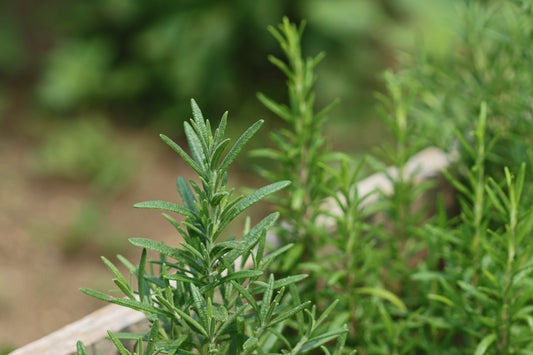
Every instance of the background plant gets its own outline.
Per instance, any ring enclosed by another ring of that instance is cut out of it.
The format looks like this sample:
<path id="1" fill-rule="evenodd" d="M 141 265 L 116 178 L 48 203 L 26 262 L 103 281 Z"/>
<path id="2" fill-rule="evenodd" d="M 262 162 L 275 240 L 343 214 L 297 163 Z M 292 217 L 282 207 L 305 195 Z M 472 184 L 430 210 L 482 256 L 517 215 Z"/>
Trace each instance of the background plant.
<path id="1" fill-rule="evenodd" d="M 507 2 L 491 1 L 468 1 L 455 3 L 455 15 L 449 19 L 455 33 L 447 55 L 437 56 L 427 51 L 428 44 L 420 45 L 420 50 L 406 59 L 400 76 L 405 88 L 415 84 L 421 88 L 413 101 L 413 120 L 423 127 L 425 138 L 431 144 L 436 144 L 447 150 L 463 147 L 457 145 L 454 129 L 469 137 L 468 132 L 473 131 L 480 103 L 487 102 L 488 116 L 485 133 L 489 141 L 499 135 L 500 141 L 486 158 L 488 174 L 504 178 L 502 165 L 507 165 L 514 171 L 520 170 L 521 161 L 528 161 L 532 158 L 529 140 L 531 129 L 531 101 L 528 95 L 523 94 L 531 88 L 532 76 L 531 68 L 532 56 L 528 45 L 533 35 L 532 3 L 528 0 Z M 463 160 L 467 164 L 475 162 Z"/>
<path id="2" fill-rule="evenodd" d="M 395 148 L 400 148 L 396 154 L 391 155 L 392 163 L 398 165 L 401 177 L 388 175 L 396 189 L 385 209 L 382 204 L 380 209 L 390 211 L 390 220 L 393 225 L 391 236 L 368 223 L 369 212 L 362 210 L 361 201 L 368 196 L 359 196 L 355 184 L 361 176 L 362 162 L 353 167 L 353 160 L 340 153 L 332 153 L 323 132 L 326 116 L 333 104 L 318 113 L 314 113 L 314 97 L 315 67 L 323 54 L 306 60 L 302 58 L 301 40 L 303 25 L 298 27 L 285 19 L 278 30 L 270 27 L 270 31 L 280 44 L 287 58 L 286 62 L 274 57 L 268 57 L 288 78 L 288 105 L 278 103 L 261 93 L 258 98 L 273 112 L 288 123 L 288 127 L 272 134 L 276 148 L 255 151 L 253 155 L 269 158 L 279 163 L 271 169 L 260 169 L 260 173 L 271 180 L 285 178 L 298 182 L 285 191 L 283 198 L 275 199 L 282 212 L 282 224 L 279 232 L 283 242 L 291 241 L 296 244 L 293 253 L 285 254 L 279 270 L 283 272 L 295 267 L 301 270 L 310 270 L 311 278 L 307 280 L 304 288 L 312 299 L 324 308 L 341 294 L 336 319 L 348 321 L 351 325 L 349 342 L 353 345 L 365 343 L 369 349 L 372 338 L 386 348 L 396 340 L 396 334 L 389 334 L 391 338 L 383 337 L 383 330 L 379 325 L 389 302 L 393 306 L 391 311 L 396 317 L 404 314 L 407 309 L 402 300 L 395 294 L 402 279 L 408 279 L 405 264 L 410 254 L 406 251 L 399 256 L 399 252 L 407 249 L 409 229 L 416 224 L 411 204 L 425 188 L 421 185 L 416 189 L 403 169 L 410 155 L 418 149 L 419 145 L 408 146 L 409 132 L 406 122 L 409 107 L 390 77 L 388 82 L 391 92 L 396 95 L 389 107 L 393 111 L 389 123 L 398 142 Z M 324 216 L 330 216 L 334 221 L 333 225 L 324 223 Z M 388 279 L 383 280 L 383 273 L 389 273 Z M 394 234 L 403 232 L 402 239 Z M 324 204 L 326 198 L 330 198 L 332 202 Z M 334 216 L 332 210 L 338 211 Z"/>
<path id="3" fill-rule="evenodd" d="M 522 119 L 532 111 L 523 104 L 525 98 L 519 89 L 512 97 L 500 90 L 515 90 L 525 82 L 515 82 L 504 75 L 493 75 L 492 68 L 505 65 L 508 74 L 521 71 L 524 52 L 518 49 L 528 41 L 531 7 L 526 2 L 481 4 L 475 1 L 457 5 L 458 30 L 460 35 L 453 48 L 463 48 L 444 60 L 430 55 L 417 57 L 419 61 L 397 75 L 396 83 L 401 90 L 415 92 L 411 99 L 411 124 L 422 129 L 429 144 L 441 143 L 455 151 L 458 144 L 461 157 L 457 164 L 447 176 L 459 193 L 459 217 L 446 217 L 441 209 L 440 218 L 425 226 L 425 232 L 410 233 L 410 241 L 421 235 L 429 254 L 410 276 L 411 292 L 405 302 L 417 306 L 411 313 L 412 317 L 405 328 L 396 320 L 390 324 L 419 351 L 457 354 L 516 353 L 530 348 L 530 331 L 522 327 L 522 319 L 528 317 L 528 291 L 529 248 L 525 245 L 516 250 L 517 235 L 528 235 L 532 218 L 525 212 L 529 203 L 519 197 L 527 196 L 522 192 L 523 179 L 527 179 L 523 163 L 528 153 L 528 138 L 521 135 L 530 129 L 529 119 Z M 455 131 L 454 139 L 445 133 Z M 526 31 L 518 34 L 517 26 Z M 418 287 L 413 285 L 413 280 L 419 283 Z M 403 347 L 404 351 L 413 349 Z M 507 47 L 512 42 L 513 48 Z M 514 169 L 516 178 L 511 173 Z"/>
<path id="4" fill-rule="evenodd" d="M 340 171 L 331 165 L 333 156 L 327 149 L 322 133 L 323 116 L 313 117 L 312 71 L 317 59 L 302 60 L 297 28 L 283 23 L 278 31 L 271 30 L 287 56 L 287 64 L 276 58 L 269 59 L 288 76 L 289 104 L 284 106 L 260 94 L 260 100 L 272 111 L 289 123 L 289 128 L 272 135 L 276 148 L 255 153 L 280 162 L 277 170 L 262 172 L 265 177 L 290 176 L 301 181 L 301 187 L 286 191 L 287 196 L 278 200 L 287 221 L 283 231 L 305 251 L 302 256 L 285 254 L 285 263 L 311 272 L 309 293 L 326 305 L 333 295 L 340 298 L 337 317 L 344 317 L 352 325 L 348 342 L 355 345 L 363 353 L 380 354 L 421 352 L 466 353 L 515 353 L 530 346 L 530 331 L 523 326 L 529 317 L 529 247 L 516 247 L 531 230 L 531 218 L 525 211 L 527 204 L 522 198 L 526 172 L 522 162 L 528 150 L 527 138 L 519 139 L 518 126 L 528 130 L 529 121 L 516 118 L 503 119 L 503 115 L 529 115 L 532 108 L 524 106 L 523 90 L 511 98 L 499 90 L 510 86 L 498 81 L 502 78 L 469 66 L 471 62 L 459 50 L 460 61 L 448 61 L 448 66 L 438 67 L 423 57 L 424 63 L 396 74 L 386 73 L 387 94 L 379 96 L 384 118 L 391 130 L 393 144 L 385 147 L 380 160 L 372 159 L 373 166 L 386 175 L 394 187 L 392 195 L 381 194 L 381 202 L 366 210 L 361 210 L 362 197 L 354 187 L 360 167 L 349 168 L 349 159 L 342 158 Z M 415 206 L 431 184 L 416 185 L 405 169 L 408 159 L 428 142 L 434 144 L 449 139 L 445 134 L 456 123 L 455 140 L 447 140 L 447 147 L 461 146 L 462 158 L 447 176 L 461 195 L 459 217 L 449 216 L 441 204 L 433 220 L 426 220 L 429 206 Z M 525 52 L 501 44 L 500 40 L 518 37 L 526 52 L 527 35 L 514 33 L 516 26 L 528 28 L 530 6 L 523 2 L 503 5 L 470 3 L 457 5 L 458 17 L 467 26 L 483 18 L 474 29 L 467 27 L 463 30 L 468 36 L 485 35 L 477 46 L 487 40 L 486 47 L 508 52 L 493 60 L 512 65 Z M 450 76 L 455 65 L 465 65 L 458 78 L 480 75 L 492 89 L 479 87 L 479 83 L 469 82 L 468 92 L 462 95 L 448 86 L 431 86 L 433 79 Z M 321 205 L 327 195 L 335 200 L 326 207 L 341 212 L 334 215 L 337 232 L 320 227 Z M 380 227 L 370 227 L 364 219 L 375 213 L 386 216 L 385 223 Z M 481 108 L 479 121 L 473 126 L 476 101 Z M 518 172 L 516 181 L 509 169 L 502 166 L 503 159 Z M 507 73 L 519 71 L 523 63 L 517 63 Z M 314 183 L 308 183 L 307 171 L 313 171 Z M 448 110 L 454 110 L 455 120 L 447 119 Z M 495 140 L 501 132 L 511 135 L 502 140 Z M 398 167 L 393 173 L 385 168 L 390 164 Z M 503 111 L 497 113 L 491 108 L 492 102 Z M 295 88 L 301 88 L 306 95 L 297 96 Z M 429 102 L 435 104 L 430 108 L 423 106 Z M 298 201 L 305 201 L 300 211 Z M 474 134 L 464 133 L 473 128 Z"/>
<path id="5" fill-rule="evenodd" d="M 528 193 L 517 193 L 530 174 L 524 172 L 523 162 L 531 160 L 527 133 L 531 129 L 529 97 L 522 95 L 530 85 L 530 71 L 523 66 L 531 61 L 527 44 L 531 36 L 531 4 L 527 0 L 507 3 L 470 1 L 456 4 L 455 27 L 457 35 L 452 43 L 449 55 L 435 56 L 421 49 L 395 78 L 401 90 L 412 91 L 410 123 L 423 131 L 427 144 L 439 144 L 446 149 L 460 152 L 462 156 L 448 176 L 459 192 L 460 210 L 458 218 L 441 218 L 439 228 L 429 224 L 424 234 L 429 253 L 427 260 L 411 278 L 419 281 L 420 294 L 427 298 L 426 302 L 419 297 L 419 316 L 415 318 L 421 337 L 413 342 L 426 345 L 425 351 L 445 351 L 449 353 L 511 353 L 528 348 L 529 332 L 521 327 L 518 314 L 528 314 L 522 291 L 528 288 L 528 277 L 520 278 L 520 286 L 508 283 L 510 270 L 528 270 L 529 247 L 520 247 L 523 259 L 511 252 L 516 244 L 515 233 L 529 233 L 529 216 L 516 212 L 527 206 Z M 517 174 L 515 182 L 510 170 Z M 514 223 L 508 217 L 514 214 Z M 517 74 L 521 79 L 512 79 Z"/>
<path id="6" fill-rule="evenodd" d="M 185 115 L 188 107 L 179 103 L 190 97 L 203 96 L 215 112 L 229 103 L 243 111 L 256 113 L 260 110 L 251 94 L 259 88 L 270 91 L 276 88 L 277 77 L 263 60 L 263 53 L 275 51 L 264 29 L 285 14 L 298 21 L 306 17 L 313 25 L 313 30 L 309 31 L 307 42 L 315 48 L 326 49 L 331 55 L 330 61 L 324 64 L 325 75 L 319 90 L 324 103 L 335 97 L 350 97 L 342 111 L 346 121 L 372 116 L 372 91 L 380 85 L 374 74 L 391 62 L 391 46 L 406 45 L 406 35 L 411 25 L 426 21 L 432 14 L 422 1 L 408 1 L 401 3 L 389 0 L 349 2 L 337 1 L 326 4 L 320 1 L 288 2 L 277 0 L 250 3 L 236 0 L 222 4 L 207 0 L 196 2 L 180 1 L 171 3 L 161 2 L 149 7 L 140 1 L 120 2 L 101 0 L 88 4 L 75 3 L 56 5 L 55 12 L 71 14 L 68 18 L 50 25 L 59 37 L 46 59 L 45 68 L 37 86 L 38 101 L 58 114 L 93 108 L 125 113 L 130 122 L 165 120 L 170 129 L 174 129 L 172 117 Z M 336 68 L 347 63 L 344 74 L 340 76 Z M 439 27 L 439 20 L 434 18 L 431 22 L 435 29 Z"/>
<path id="7" fill-rule="evenodd" d="M 198 175 L 199 182 L 177 178 L 177 187 L 184 206 L 169 202 L 153 201 L 136 204 L 137 208 L 155 208 L 185 216 L 185 221 L 181 224 L 168 215 L 164 214 L 183 238 L 181 248 L 142 238 L 129 239 L 132 244 L 143 248 L 139 266 L 135 267 L 121 256 L 120 260 L 129 270 L 131 275 L 129 282 L 108 259 L 102 258 L 115 276 L 114 282 L 127 298 L 116 298 L 97 291 L 82 289 L 85 293 L 103 300 L 145 312 L 151 323 L 150 333 L 143 335 L 135 334 L 117 335 L 108 333 L 122 355 L 130 352 L 120 343 L 120 339 L 138 339 L 136 351 L 141 354 L 172 353 L 231 354 L 270 353 L 281 346 L 285 353 L 296 354 L 305 353 L 343 335 L 346 330 L 342 327 L 325 331 L 319 328 L 333 308 L 334 304 L 317 318 L 316 309 L 308 310 L 310 301 L 301 301 L 294 283 L 303 280 L 307 275 L 298 275 L 275 279 L 273 273 L 266 279 L 259 279 L 273 260 L 291 246 L 285 247 L 264 257 L 266 231 L 275 223 L 278 213 L 272 213 L 252 227 L 248 219 L 241 239 L 230 238 L 223 242 L 225 227 L 246 209 L 264 197 L 287 186 L 289 181 L 277 182 L 261 188 L 244 197 L 233 198 L 233 189 L 227 190 L 227 170 L 243 146 L 262 125 L 260 120 L 244 132 L 224 157 L 223 153 L 230 140 L 224 137 L 226 127 L 227 113 L 223 116 L 217 129 L 212 133 L 210 122 L 204 119 L 194 100 L 192 106 L 194 118 L 184 127 L 191 152 L 187 154 L 182 148 L 163 134 L 162 139 L 174 149 Z M 283 333 L 285 321 L 294 316 L 298 317 L 298 333 L 289 336 Z M 147 249 L 159 253 L 159 259 L 147 261 Z M 132 283 L 131 276 L 137 277 L 137 291 Z M 341 351 L 342 338 L 335 351 Z M 84 352 L 83 346 L 79 344 L 79 354 Z M 249 259 L 252 265 L 244 268 Z M 305 316 L 298 315 L 305 310 Z"/>
<path id="8" fill-rule="evenodd" d="M 268 59 L 287 76 L 288 96 L 289 105 L 279 104 L 260 92 L 258 97 L 270 110 L 287 122 L 290 128 L 272 132 L 271 137 L 278 149 L 255 150 L 254 156 L 269 158 L 280 163 L 273 169 L 261 169 L 260 173 L 271 180 L 281 179 L 290 179 L 294 183 L 279 200 L 280 212 L 287 226 L 280 231 L 280 236 L 285 243 L 296 241 L 300 242 L 304 249 L 299 251 L 303 256 L 303 261 L 314 258 L 315 245 L 314 225 L 320 212 L 320 205 L 325 196 L 324 191 L 320 187 L 325 181 L 325 167 L 322 163 L 328 159 L 329 152 L 322 134 L 322 127 L 330 110 L 334 104 L 328 106 L 318 113 L 314 112 L 315 95 L 313 89 L 316 80 L 314 69 L 323 57 L 323 54 L 304 60 L 301 51 L 301 37 L 305 26 L 304 22 L 299 27 L 289 22 L 288 18 L 284 18 L 278 29 L 269 26 L 269 30 L 279 43 L 287 59 L 287 63 L 271 55 Z"/>

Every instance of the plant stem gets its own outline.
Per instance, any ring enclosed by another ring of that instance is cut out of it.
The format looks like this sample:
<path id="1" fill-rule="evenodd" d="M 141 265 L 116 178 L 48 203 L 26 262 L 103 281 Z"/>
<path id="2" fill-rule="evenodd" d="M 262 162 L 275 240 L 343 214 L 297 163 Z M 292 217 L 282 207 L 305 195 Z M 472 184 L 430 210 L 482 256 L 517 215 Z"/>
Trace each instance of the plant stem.
<path id="1" fill-rule="evenodd" d="M 474 187 L 474 204 L 473 208 L 474 216 L 474 235 L 471 247 L 473 258 L 473 262 L 474 272 L 472 282 L 473 286 L 477 286 L 478 282 L 480 267 L 480 240 L 484 235 L 485 232 L 483 224 L 485 200 L 485 167 L 484 169 L 486 155 L 485 148 L 485 131 L 487 112 L 487 106 L 485 102 L 482 102 L 480 112 L 478 124 L 476 132 L 476 161 L 473 170 L 477 173 L 476 180 Z"/>

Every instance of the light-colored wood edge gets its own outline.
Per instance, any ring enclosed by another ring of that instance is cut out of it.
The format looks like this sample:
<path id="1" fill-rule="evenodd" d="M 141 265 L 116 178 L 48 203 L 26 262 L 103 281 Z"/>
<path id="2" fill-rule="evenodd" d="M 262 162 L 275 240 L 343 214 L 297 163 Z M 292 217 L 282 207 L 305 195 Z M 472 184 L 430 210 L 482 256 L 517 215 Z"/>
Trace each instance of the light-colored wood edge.
<path id="1" fill-rule="evenodd" d="M 147 319 L 143 313 L 112 304 L 104 307 L 44 337 L 14 351 L 10 355 L 67 355 L 76 354 L 76 341 L 81 340 L 86 345 L 90 354 L 115 354 L 113 343 L 106 339 L 107 330 L 114 332 L 135 331 L 131 327 L 147 327 Z M 442 171 L 448 167 L 451 162 L 451 157 L 436 147 L 429 147 L 414 155 L 408 162 L 404 170 L 405 177 L 412 177 L 415 182 L 419 182 L 439 176 Z M 376 173 L 360 181 L 356 186 L 359 196 L 364 196 L 362 203 L 363 207 L 373 203 L 378 199 L 377 191 L 387 194 L 393 193 L 393 181 L 399 174 L 397 167 L 389 167 L 386 173 Z M 332 214 L 340 214 L 339 207 L 330 200 L 325 202 L 328 209 Z M 269 233 L 267 237 L 269 243 L 274 245 L 278 244 L 276 235 Z M 331 217 L 326 217 L 320 222 L 329 227 L 333 222 Z"/>
<path id="2" fill-rule="evenodd" d="M 44 337 L 18 349 L 11 353 L 11 355 L 65 355 L 76 354 L 76 344 L 79 339 L 85 344 L 89 353 L 113 354 L 115 349 L 111 341 L 106 339 L 108 329 L 113 332 L 122 332 L 142 323 L 148 323 L 144 314 L 115 304 L 110 304 Z"/>

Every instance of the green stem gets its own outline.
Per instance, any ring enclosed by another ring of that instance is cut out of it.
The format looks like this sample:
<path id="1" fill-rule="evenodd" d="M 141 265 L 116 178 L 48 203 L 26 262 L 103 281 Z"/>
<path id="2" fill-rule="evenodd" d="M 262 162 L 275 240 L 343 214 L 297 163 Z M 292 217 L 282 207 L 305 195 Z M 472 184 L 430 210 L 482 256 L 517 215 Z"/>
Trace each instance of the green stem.
<path id="1" fill-rule="evenodd" d="M 474 286 L 476 286 L 478 282 L 480 267 L 480 240 L 484 234 L 483 220 L 485 188 L 485 171 L 484 167 L 486 155 L 485 148 L 485 129 L 487 113 L 487 106 L 485 102 L 482 102 L 480 110 L 478 125 L 476 132 L 476 162 L 473 170 L 477 172 L 477 177 L 474 189 L 474 237 L 472 242 L 471 249 L 473 256 L 473 261 L 474 273 L 472 281 Z"/>

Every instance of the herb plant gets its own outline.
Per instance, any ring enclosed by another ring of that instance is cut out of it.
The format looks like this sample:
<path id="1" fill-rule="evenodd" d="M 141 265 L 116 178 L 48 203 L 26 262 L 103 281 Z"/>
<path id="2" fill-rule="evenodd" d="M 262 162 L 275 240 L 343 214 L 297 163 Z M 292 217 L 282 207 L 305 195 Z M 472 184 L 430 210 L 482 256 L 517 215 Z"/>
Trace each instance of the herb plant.
<path id="1" fill-rule="evenodd" d="M 396 317 L 405 315 L 406 305 L 389 287 L 398 281 L 397 269 L 407 275 L 402 266 L 406 258 L 398 258 L 396 250 L 404 249 L 408 232 L 404 230 L 402 239 L 389 236 L 380 229 L 368 223 L 368 219 L 375 210 L 362 208 L 362 201 L 368 196 L 360 196 L 355 186 L 365 162 L 361 161 L 353 167 L 353 159 L 344 154 L 331 151 L 323 132 L 324 123 L 335 102 L 318 112 L 314 112 L 315 95 L 313 89 L 316 77 L 315 69 L 323 54 L 304 60 L 302 55 L 301 40 L 304 24 L 299 27 L 284 19 L 277 29 L 271 27 L 270 31 L 279 43 L 286 56 L 286 62 L 271 56 L 269 60 L 287 76 L 288 96 L 288 105 L 276 102 L 261 93 L 258 98 L 274 113 L 288 123 L 288 127 L 271 134 L 276 147 L 253 152 L 255 156 L 270 158 L 278 163 L 273 169 L 265 170 L 259 169 L 261 174 L 272 181 L 287 179 L 299 182 L 286 189 L 283 197 L 274 199 L 281 213 L 282 222 L 280 230 L 283 242 L 294 242 L 293 252 L 283 255 L 280 271 L 285 272 L 295 267 L 312 275 L 301 289 L 323 309 L 338 297 L 339 302 L 334 319 L 339 322 L 346 321 L 350 324 L 349 344 L 353 346 L 375 337 L 392 344 L 394 333 L 387 339 L 379 326 L 383 312 L 392 312 Z M 403 167 L 418 146 L 407 147 L 409 130 L 406 124 L 408 104 L 403 97 L 397 97 L 389 106 L 393 111 L 389 122 L 400 148 L 393 162 Z M 389 206 L 391 211 L 396 212 L 391 221 L 398 221 L 394 227 L 396 232 L 404 228 L 411 213 L 410 204 L 416 197 L 410 178 L 406 177 L 395 182 L 396 192 Z M 383 283 L 381 271 L 389 273 L 390 278 Z M 390 79 L 391 92 L 400 95 Z M 377 243 L 386 244 L 388 248 L 378 247 Z M 391 266 L 389 260 L 398 261 Z M 397 192 L 401 188 L 403 198 Z M 325 223 L 328 217 L 334 221 Z"/>
<path id="2" fill-rule="evenodd" d="M 255 150 L 254 155 L 275 160 L 279 164 L 272 170 L 260 170 L 261 175 L 271 180 L 288 179 L 294 183 L 277 200 L 281 215 L 287 227 L 280 231 L 280 236 L 284 242 L 300 241 L 303 248 L 299 253 L 304 255 L 304 260 L 312 258 L 315 251 L 312 226 L 320 212 L 320 205 L 325 195 L 320 187 L 325 181 L 325 167 L 322 163 L 327 160 L 328 150 L 325 145 L 326 141 L 322 135 L 322 128 L 328 113 L 335 104 L 331 104 L 318 113 L 314 112 L 315 95 L 312 89 L 316 80 L 314 69 L 324 56 L 323 52 L 313 58 L 304 59 L 301 50 L 301 37 L 306 23 L 302 23 L 299 27 L 284 18 L 278 28 L 269 27 L 269 31 L 279 43 L 287 59 L 287 63 L 274 56 L 269 56 L 269 60 L 287 76 L 288 95 L 289 105 L 279 104 L 262 93 L 258 94 L 259 100 L 270 110 L 288 123 L 290 128 L 271 133 L 272 140 L 276 143 L 277 149 Z"/>
<path id="3" fill-rule="evenodd" d="M 321 326 L 334 307 L 334 303 L 318 318 L 314 307 L 310 308 L 310 301 L 302 301 L 294 284 L 304 279 L 307 275 L 292 275 L 276 279 L 274 274 L 265 275 L 267 269 L 279 255 L 289 249 L 290 245 L 264 256 L 266 231 L 277 221 L 278 213 L 272 213 L 252 227 L 248 218 L 241 240 L 223 235 L 226 227 L 246 209 L 263 198 L 290 185 L 288 181 L 277 182 L 261 188 L 246 196 L 234 197 L 234 190 L 227 188 L 228 168 L 244 145 L 262 125 L 262 121 L 258 121 L 242 134 L 225 156 L 224 151 L 231 141 L 224 137 L 228 114 L 223 115 L 218 127 L 213 134 L 209 120 L 205 120 L 196 103 L 192 101 L 193 119 L 184 125 L 191 155 L 163 134 L 162 139 L 177 152 L 198 175 L 198 182 L 177 178 L 177 186 L 183 205 L 170 202 L 154 201 L 139 203 L 134 207 L 158 209 L 178 214 L 186 218 L 181 224 L 167 214 L 163 215 L 176 229 L 184 240 L 179 243 L 181 248 L 142 238 L 131 238 L 130 243 L 143 249 L 139 266 L 135 266 L 119 255 L 119 259 L 130 271 L 129 282 L 109 260 L 102 258 L 115 276 L 114 282 L 126 298 L 114 297 L 94 290 L 82 289 L 84 293 L 109 302 L 125 306 L 146 313 L 152 326 L 148 334 L 108 334 L 122 354 L 131 354 L 119 341 L 124 339 L 137 340 L 136 354 L 243 354 L 270 353 L 278 351 L 289 354 L 305 353 L 340 337 L 335 352 L 341 352 L 345 327 L 329 328 L 326 332 Z M 297 331 L 289 334 L 284 333 L 285 323 L 295 316 L 298 322 Z M 160 257 L 148 261 L 147 250 L 155 251 Z M 132 280 L 132 275 L 138 280 L 135 284 Z M 84 353 L 81 343 L 79 352 Z"/>
<path id="4" fill-rule="evenodd" d="M 344 346 L 357 349 L 358 354 L 528 354 L 533 352 L 533 251 L 528 238 L 533 231 L 530 188 L 531 178 L 529 135 L 531 128 L 531 100 L 523 94 L 533 89 L 526 67 L 532 57 L 526 40 L 533 33 L 532 6 L 528 0 L 504 2 L 473 0 L 458 4 L 459 51 L 445 65 L 433 57 L 417 56 L 414 65 L 396 73 L 385 73 L 386 93 L 378 96 L 384 118 L 391 131 L 392 141 L 370 165 L 392 182 L 392 192 L 370 191 L 377 203 L 370 207 L 356 186 L 367 161 L 354 162 L 349 156 L 331 151 L 322 130 L 333 104 L 315 114 L 315 69 L 323 54 L 303 60 L 301 41 L 304 25 L 296 26 L 287 19 L 270 31 L 282 47 L 286 61 L 272 56 L 268 59 L 287 76 L 288 104 L 279 103 L 260 93 L 259 100 L 288 125 L 271 135 L 275 147 L 253 151 L 255 157 L 268 158 L 276 163 L 271 169 L 258 169 L 272 183 L 244 197 L 233 197 L 234 192 L 226 187 L 228 168 L 246 141 L 259 129 L 260 121 L 247 130 L 224 157 L 229 141 L 224 138 L 225 114 L 215 134 L 193 101 L 193 121 L 184 125 L 191 155 L 163 135 L 163 139 L 198 173 L 199 183 L 178 178 L 177 185 L 184 205 L 158 201 L 140 203 L 135 207 L 163 209 L 186 217 L 181 224 L 165 214 L 183 238 L 180 249 L 137 237 L 130 241 L 143 249 L 139 267 L 119 257 L 131 272 L 129 283 L 107 259 L 103 259 L 116 276 L 115 283 L 127 298 L 117 298 L 84 288 L 84 292 L 104 300 L 146 312 L 152 325 L 149 334 L 109 334 L 124 355 L 129 352 L 120 347 L 120 339 L 138 339 L 136 353 L 215 354 L 278 353 L 331 352 L 322 345 L 334 346 L 333 353 L 348 353 Z M 419 201 L 432 184 L 415 182 L 407 169 L 410 157 L 428 143 L 427 138 L 459 157 L 445 174 L 457 194 L 457 208 L 448 210 L 439 200 L 422 206 Z M 248 219 L 241 239 L 227 237 L 224 233 L 229 223 L 250 206 L 268 195 L 276 204 L 281 218 L 277 228 L 281 245 L 277 249 L 267 245 L 265 234 L 278 220 L 278 213 L 271 214 L 252 227 Z M 157 252 L 159 258 L 147 262 L 147 249 Z M 498 76 L 488 62 L 506 74 Z M 395 172 L 386 168 L 394 164 Z"/>
<path id="5" fill-rule="evenodd" d="M 281 256 L 285 272 L 294 267 L 311 275 L 300 289 L 320 307 L 325 307 L 334 299 L 340 299 L 331 319 L 344 319 L 351 326 L 346 342 L 363 354 L 445 353 L 450 354 L 503 354 L 526 353 L 531 347 L 530 271 L 533 255 L 525 240 L 532 229 L 533 217 L 529 212 L 528 169 L 523 163 L 530 153 L 527 137 L 521 138 L 520 130 L 529 133 L 531 109 L 524 106 L 523 92 L 510 97 L 502 88 L 512 89 L 524 86 L 523 76 L 514 84 L 498 82 L 498 77 L 473 66 L 486 64 L 476 46 L 506 53 L 486 57 L 497 65 L 511 64 L 506 73 L 519 73 L 524 66 L 517 61 L 517 49 L 507 46 L 512 37 L 523 42 L 531 34 L 530 18 L 525 16 L 533 8 L 524 1 L 502 4 L 473 2 L 457 6 L 459 25 L 468 40 L 489 33 L 479 44 L 469 42 L 468 50 L 479 62 L 463 58 L 443 67 L 425 57 L 419 67 L 385 75 L 388 92 L 378 97 L 394 143 L 383 149 L 379 159 L 370 159 L 374 168 L 383 173 L 393 184 L 392 194 L 379 193 L 378 203 L 369 208 L 355 186 L 363 163 L 355 164 L 342 154 L 330 152 L 322 132 L 325 116 L 314 112 L 313 71 L 321 56 L 303 61 L 300 46 L 303 27 L 298 28 L 286 20 L 276 29 L 269 29 L 286 53 L 287 62 L 273 57 L 268 58 L 286 74 L 289 91 L 288 105 L 277 103 L 260 93 L 259 98 L 270 110 L 288 123 L 288 127 L 272 134 L 275 148 L 257 151 L 254 155 L 270 158 L 279 163 L 274 169 L 259 172 L 272 181 L 282 178 L 300 182 L 285 191 L 283 197 L 275 199 L 281 212 L 283 242 L 294 242 L 293 252 Z M 453 153 L 461 152 L 460 159 L 446 175 L 458 193 L 458 211 L 448 210 L 437 200 L 432 207 L 419 202 L 432 183 L 417 184 L 407 170 L 408 159 L 428 142 L 428 136 L 435 145 L 444 140 Z M 451 81 L 438 85 L 452 74 L 443 72 L 456 64 L 463 68 Z M 333 217 L 334 224 L 321 225 L 324 216 Z M 515 116 L 504 121 L 506 105 Z M 446 135 L 454 123 L 456 127 L 453 139 Z M 377 214 L 384 224 L 370 224 Z M 390 164 L 397 167 L 393 174 L 387 168 Z M 473 78 L 488 84 L 483 88 Z M 461 94 L 455 88 L 469 88 Z M 435 209 L 438 213 L 432 218 L 430 212 Z M 498 129 L 508 135 L 501 138 Z M 521 25 L 527 32 L 517 32 Z"/>

